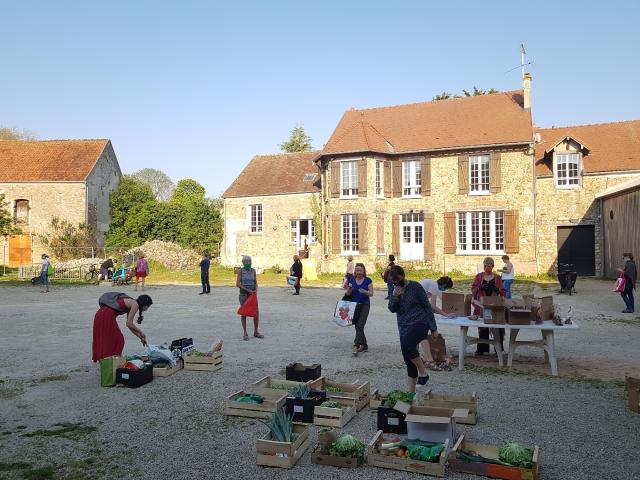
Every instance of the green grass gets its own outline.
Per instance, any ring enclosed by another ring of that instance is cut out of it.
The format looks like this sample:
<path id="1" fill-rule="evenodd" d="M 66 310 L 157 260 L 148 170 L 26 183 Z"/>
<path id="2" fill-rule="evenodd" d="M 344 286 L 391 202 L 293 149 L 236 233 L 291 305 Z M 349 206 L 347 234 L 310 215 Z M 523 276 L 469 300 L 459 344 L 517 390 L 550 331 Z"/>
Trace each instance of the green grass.
<path id="1" fill-rule="evenodd" d="M 43 430 L 36 430 L 32 432 L 23 434 L 24 437 L 58 437 L 76 440 L 85 435 L 92 433 L 96 431 L 96 427 L 88 425 L 68 423 L 59 423 L 54 425 L 57 429 Z"/>
<path id="2" fill-rule="evenodd" d="M 6 472 L 18 470 L 30 469 L 31 465 L 23 462 L 5 463 L 0 462 L 0 472 Z"/>
<path id="3" fill-rule="evenodd" d="M 615 323 L 624 325 L 628 325 L 640 327 L 640 317 L 638 317 L 634 319 L 615 319 L 605 320 L 610 323 Z"/>

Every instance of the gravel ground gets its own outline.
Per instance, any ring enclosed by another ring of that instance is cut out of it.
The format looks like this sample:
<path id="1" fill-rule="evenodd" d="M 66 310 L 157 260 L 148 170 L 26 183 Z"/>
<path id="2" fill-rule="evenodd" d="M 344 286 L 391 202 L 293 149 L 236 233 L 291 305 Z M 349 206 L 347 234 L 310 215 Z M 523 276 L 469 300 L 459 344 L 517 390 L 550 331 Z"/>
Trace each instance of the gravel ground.
<path id="1" fill-rule="evenodd" d="M 266 375 L 278 376 L 290 361 L 321 362 L 324 373 L 339 380 L 367 380 L 382 391 L 405 387 L 405 373 L 400 355 L 395 321 L 377 291 L 367 327 L 370 352 L 354 359 L 349 353 L 353 331 L 335 326 L 328 319 L 339 292 L 328 289 L 304 289 L 300 297 L 292 297 L 288 288 L 263 288 L 260 294 L 263 340 L 241 341 L 237 315 L 237 289 L 216 287 L 210 296 L 198 296 L 196 287 L 151 287 L 148 291 L 155 303 L 142 324 L 150 342 L 157 343 L 183 336 L 192 336 L 198 348 L 205 349 L 217 338 L 224 339 L 224 370 L 215 373 L 181 372 L 137 389 L 99 388 L 98 368 L 90 362 L 91 326 L 98 296 L 109 287 L 58 287 L 46 296 L 29 287 L 0 287 L 0 478 L 23 478 L 26 468 L 7 471 L 7 464 L 19 461 L 34 467 L 55 466 L 55 475 L 28 478 L 65 478 L 154 479 L 172 476 L 199 478 L 221 477 L 234 478 L 419 478 L 415 475 L 369 467 L 356 471 L 311 465 L 308 452 L 292 471 L 260 468 L 255 465 L 255 442 L 267 429 L 256 420 L 222 417 L 224 397 Z M 479 393 L 481 417 L 477 426 L 460 426 L 458 431 L 473 440 L 497 444 L 506 439 L 541 447 L 541 479 L 640 479 L 640 460 L 636 454 L 640 439 L 640 415 L 627 411 L 621 382 L 525 375 L 477 367 L 459 371 L 433 373 L 430 385 L 437 393 Z M 584 282 L 579 295 L 559 297 L 558 302 L 574 304 L 582 330 L 557 336 L 560 372 L 566 363 L 609 363 L 624 366 L 610 373 L 610 378 L 622 378 L 625 371 L 639 371 L 638 327 L 630 317 L 611 313 L 622 309 L 612 294 L 599 299 L 594 292 L 611 287 L 599 281 Z M 375 414 L 366 408 L 342 430 L 368 442 L 376 432 Z M 453 355 L 457 355 L 457 332 L 450 328 L 441 328 Z M 125 353 L 141 352 L 140 342 L 127 331 Z M 77 424 L 63 437 L 50 435 L 56 424 Z M 525 358 L 542 356 L 539 351 L 522 349 Z M 479 478 L 448 472 L 448 479 Z M 312 427 L 312 446 L 318 431 Z"/>

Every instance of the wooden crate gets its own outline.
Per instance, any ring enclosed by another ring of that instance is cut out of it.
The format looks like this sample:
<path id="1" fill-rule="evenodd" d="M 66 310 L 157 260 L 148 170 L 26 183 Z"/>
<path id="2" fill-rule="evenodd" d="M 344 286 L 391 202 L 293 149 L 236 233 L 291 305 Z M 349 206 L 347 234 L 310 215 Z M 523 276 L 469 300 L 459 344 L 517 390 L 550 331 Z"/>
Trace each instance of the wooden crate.
<path id="1" fill-rule="evenodd" d="M 519 467 L 490 464 L 491 463 L 473 462 L 463 460 L 457 456 L 458 452 L 465 451 L 472 451 L 483 457 L 494 459 L 498 459 L 499 449 L 497 446 L 468 442 L 461 436 L 456 443 L 450 453 L 449 458 L 449 462 L 451 470 L 459 472 L 469 473 L 492 478 L 508 480 L 537 480 L 539 468 L 539 447 L 535 445 L 534 450 L 532 468 L 528 469 Z"/>
<path id="2" fill-rule="evenodd" d="M 192 371 L 216 371 L 222 369 L 223 365 L 223 354 L 221 350 L 217 352 L 214 352 L 212 356 L 195 356 L 191 354 L 185 354 L 183 358 L 184 362 L 184 369 Z"/>
<path id="3" fill-rule="evenodd" d="M 224 413 L 227 416 L 235 416 L 255 418 L 271 418 L 272 413 L 284 406 L 286 397 L 286 393 L 282 391 L 275 393 L 268 391 L 255 391 L 253 390 L 249 393 L 255 393 L 264 397 L 264 402 L 261 404 L 241 403 L 236 401 L 236 399 L 250 392 L 240 391 L 233 393 L 226 398 Z"/>
<path id="4" fill-rule="evenodd" d="M 445 475 L 446 464 L 449 454 L 450 445 L 448 440 L 444 443 L 445 448 L 440 457 L 440 461 L 437 463 L 426 462 L 403 457 L 389 456 L 379 453 L 379 447 L 383 442 L 383 431 L 378 431 L 367 447 L 367 463 L 372 466 L 409 472 L 433 476 L 442 477 Z"/>
<path id="5" fill-rule="evenodd" d="M 476 391 L 469 395 L 459 395 L 437 394 L 433 393 L 429 388 L 424 393 L 421 403 L 422 405 L 429 407 L 452 409 L 468 409 L 468 415 L 463 417 L 457 416 L 455 418 L 456 423 L 473 425 L 477 424 L 478 417 L 477 400 Z"/>
<path id="6" fill-rule="evenodd" d="M 168 366 L 163 367 L 159 367 L 153 366 L 153 377 L 167 377 L 172 375 L 176 373 L 184 368 L 182 360 L 177 360 L 175 367 L 171 368 Z"/>
<path id="7" fill-rule="evenodd" d="M 350 399 L 358 411 L 369 405 L 371 393 L 369 382 L 360 382 L 357 380 L 352 383 L 343 383 L 331 380 L 326 377 L 322 377 L 314 381 L 309 382 L 308 385 L 315 390 L 323 390 L 327 391 L 327 397 L 333 399 Z M 339 388 L 339 392 L 329 390 Z"/>
<path id="8" fill-rule="evenodd" d="M 283 379 L 275 378 L 271 376 L 265 376 L 252 384 L 252 386 L 257 388 L 268 389 L 276 391 L 287 392 L 287 394 L 290 389 L 307 384 L 309 382 L 301 382 L 291 381 Z"/>
<path id="9" fill-rule="evenodd" d="M 377 410 L 384 403 L 385 397 L 380 393 L 378 389 L 376 389 L 371 393 L 370 397 L 369 406 L 371 410 Z"/>
<path id="10" fill-rule="evenodd" d="M 314 425 L 341 428 L 345 426 L 356 414 L 356 408 L 353 402 L 353 399 L 335 398 L 331 398 L 330 401 L 335 401 L 341 404 L 343 408 L 332 408 L 316 406 L 314 410 Z"/>
<path id="11" fill-rule="evenodd" d="M 632 412 L 640 413 L 640 378 L 626 377 L 626 391 L 628 399 L 628 407 Z"/>
<path id="12" fill-rule="evenodd" d="M 353 458 L 333 456 L 328 454 L 328 446 L 323 446 L 318 444 L 312 452 L 311 461 L 315 464 L 333 466 L 343 468 L 354 468 L 362 466 L 363 462 L 363 458 Z"/>
<path id="13" fill-rule="evenodd" d="M 282 468 L 292 468 L 302 456 L 309 446 L 309 428 L 307 425 L 295 423 L 293 427 L 293 432 L 298 435 L 294 442 L 290 443 L 284 442 L 279 442 L 271 440 L 271 432 L 264 438 L 258 440 L 256 445 L 257 457 L 257 465 Z"/>

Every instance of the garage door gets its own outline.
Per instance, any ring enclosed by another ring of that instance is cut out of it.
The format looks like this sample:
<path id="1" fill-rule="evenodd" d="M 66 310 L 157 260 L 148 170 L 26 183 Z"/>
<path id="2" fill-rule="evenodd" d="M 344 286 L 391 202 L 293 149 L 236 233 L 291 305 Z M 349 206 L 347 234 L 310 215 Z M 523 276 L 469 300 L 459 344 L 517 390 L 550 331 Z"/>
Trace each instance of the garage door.
<path id="1" fill-rule="evenodd" d="M 594 226 L 578 226 L 574 227 L 558 227 L 557 233 L 558 255 L 558 264 L 573 264 L 577 273 L 581 275 L 591 276 L 595 275 L 595 245 Z"/>

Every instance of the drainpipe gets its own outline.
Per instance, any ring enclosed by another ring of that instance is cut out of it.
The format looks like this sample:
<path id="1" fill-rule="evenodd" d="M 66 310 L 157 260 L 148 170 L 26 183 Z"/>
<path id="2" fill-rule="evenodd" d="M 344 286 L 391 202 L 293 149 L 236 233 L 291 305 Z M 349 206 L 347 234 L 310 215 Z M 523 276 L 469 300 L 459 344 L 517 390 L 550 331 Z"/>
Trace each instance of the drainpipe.
<path id="1" fill-rule="evenodd" d="M 536 268 L 536 275 L 539 276 L 540 272 L 539 256 L 538 251 L 537 219 L 537 179 L 535 161 L 535 137 L 532 146 L 533 151 L 532 160 L 532 176 L 533 212 L 534 220 L 533 224 L 534 228 L 534 252 Z"/>

